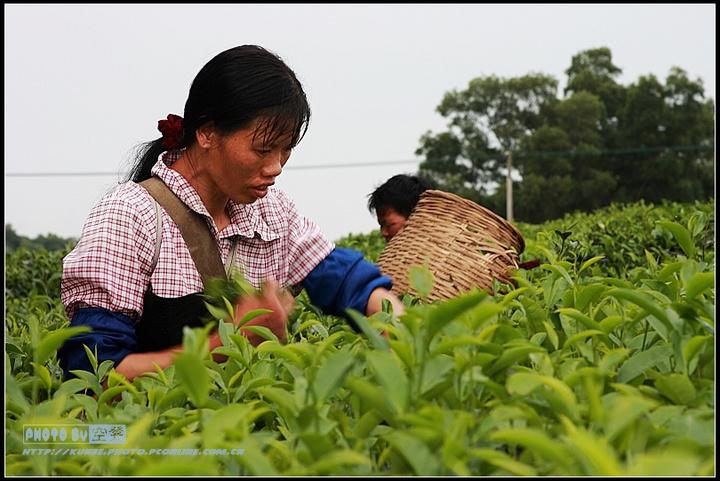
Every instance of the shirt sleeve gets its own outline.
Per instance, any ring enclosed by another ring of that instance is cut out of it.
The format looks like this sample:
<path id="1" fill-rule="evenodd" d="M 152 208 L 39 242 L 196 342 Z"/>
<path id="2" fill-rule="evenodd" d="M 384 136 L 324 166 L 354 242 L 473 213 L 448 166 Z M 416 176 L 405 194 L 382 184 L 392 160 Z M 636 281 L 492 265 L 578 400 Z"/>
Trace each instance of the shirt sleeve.
<path id="1" fill-rule="evenodd" d="M 325 312 L 329 314 L 341 316 L 349 320 L 352 326 L 357 329 L 354 322 L 346 313 L 346 309 L 351 308 L 365 315 L 370 294 L 377 288 L 382 287 L 392 289 L 392 282 L 389 277 L 382 275 L 378 267 L 364 259 L 362 253 L 351 249 L 336 247 L 328 256 L 315 267 L 303 281 L 303 286 L 307 291 L 311 301 Z"/>
<path id="2" fill-rule="evenodd" d="M 280 198 L 288 217 L 289 238 L 288 245 L 289 266 L 287 284 L 293 286 L 301 283 L 306 277 L 335 247 L 320 230 L 316 223 L 298 213 L 294 203 L 286 194 L 278 190 Z"/>
<path id="3" fill-rule="evenodd" d="M 69 318 L 72 319 L 76 310 L 82 307 L 101 307 L 114 312 L 120 312 L 136 320 L 142 314 L 143 298 L 150 279 L 156 236 L 155 229 L 148 226 L 155 226 L 155 212 L 152 204 L 142 200 L 137 189 L 143 189 L 137 185 L 135 190 L 123 184 L 116 192 L 108 194 L 93 208 L 86 221 L 78 245 L 63 259 L 63 272 L 61 282 L 61 298 Z"/>
<path id="4" fill-rule="evenodd" d="M 102 308 L 82 308 L 77 310 L 71 321 L 71 327 L 82 326 L 89 326 L 93 331 L 76 335 L 66 341 L 58 351 L 58 358 L 66 379 L 73 376 L 69 371 L 76 370 L 94 371 L 83 345 L 84 343 L 93 353 L 97 348 L 97 360 L 99 364 L 106 360 L 113 360 L 116 366 L 128 355 L 137 350 L 137 341 L 133 322 L 128 316 Z"/>

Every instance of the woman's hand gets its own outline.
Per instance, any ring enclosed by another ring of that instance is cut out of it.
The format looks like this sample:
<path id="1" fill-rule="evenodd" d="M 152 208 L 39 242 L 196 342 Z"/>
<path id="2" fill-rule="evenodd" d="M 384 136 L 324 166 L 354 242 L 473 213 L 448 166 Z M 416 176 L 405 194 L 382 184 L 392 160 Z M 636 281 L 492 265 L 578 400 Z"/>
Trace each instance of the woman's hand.
<path id="1" fill-rule="evenodd" d="M 288 315 L 294 306 L 294 297 L 286 291 L 279 288 L 277 282 L 268 279 L 264 285 L 260 295 L 250 296 L 245 296 L 238 301 L 235 308 L 235 317 L 234 322 L 236 326 L 248 312 L 258 309 L 268 309 L 273 312 L 258 316 L 247 322 L 244 326 L 264 326 L 271 330 L 283 344 L 287 340 L 286 327 Z M 265 339 L 256 334 L 241 328 L 242 332 L 255 347 Z"/>
<path id="2" fill-rule="evenodd" d="M 395 317 L 399 317 L 405 313 L 404 305 L 403 304 L 396 295 L 384 288 L 380 287 L 373 290 L 368 300 L 366 311 L 366 315 L 370 316 L 378 312 L 382 311 L 382 304 L 383 300 L 387 300 L 391 303 Z"/>

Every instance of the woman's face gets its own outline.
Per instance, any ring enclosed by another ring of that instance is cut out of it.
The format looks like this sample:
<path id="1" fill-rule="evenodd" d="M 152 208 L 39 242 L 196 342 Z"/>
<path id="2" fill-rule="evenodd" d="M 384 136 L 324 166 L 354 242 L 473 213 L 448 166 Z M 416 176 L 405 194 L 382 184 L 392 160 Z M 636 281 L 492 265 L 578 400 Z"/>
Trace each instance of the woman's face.
<path id="1" fill-rule="evenodd" d="M 291 153 L 290 143 L 292 138 L 291 134 L 282 135 L 270 143 L 266 144 L 262 133 L 262 126 L 259 121 L 254 121 L 249 127 L 230 134 L 220 135 L 217 148 L 214 152 L 217 156 L 214 162 L 214 181 L 220 190 L 236 203 L 249 204 L 266 195 L 268 191 L 268 187 L 274 184 L 276 178 L 281 172 Z M 261 132 L 255 135 L 259 125 Z"/>

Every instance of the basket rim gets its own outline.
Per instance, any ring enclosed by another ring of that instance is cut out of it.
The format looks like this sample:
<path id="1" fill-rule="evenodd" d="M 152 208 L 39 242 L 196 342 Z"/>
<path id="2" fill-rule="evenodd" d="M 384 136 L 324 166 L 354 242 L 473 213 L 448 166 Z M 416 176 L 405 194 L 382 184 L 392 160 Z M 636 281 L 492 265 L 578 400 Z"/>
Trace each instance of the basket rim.
<path id="1" fill-rule="evenodd" d="M 518 255 L 524 251 L 525 247 L 525 241 L 523 236 L 519 229 L 509 221 L 490 209 L 476 202 L 454 193 L 436 189 L 428 189 L 421 193 L 419 202 L 428 197 L 440 197 L 463 205 L 463 206 L 480 213 L 490 218 L 498 224 L 510 230 L 513 235 L 516 236 L 519 242 L 518 251 Z M 406 225 L 418 210 L 414 208 L 407 220 Z M 402 230 L 399 234 L 398 235 L 402 234 Z"/>

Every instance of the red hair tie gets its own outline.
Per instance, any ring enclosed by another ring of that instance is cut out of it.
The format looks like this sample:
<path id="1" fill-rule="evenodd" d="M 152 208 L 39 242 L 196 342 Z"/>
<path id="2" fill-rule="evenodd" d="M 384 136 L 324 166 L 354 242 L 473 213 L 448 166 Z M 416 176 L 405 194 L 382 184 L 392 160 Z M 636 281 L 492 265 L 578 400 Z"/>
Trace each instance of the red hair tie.
<path id="1" fill-rule="evenodd" d="M 181 147 L 183 138 L 183 118 L 173 114 L 169 114 L 166 120 L 164 119 L 158 121 L 158 130 L 162 133 L 163 139 L 163 146 L 169 149 L 176 149 Z"/>

